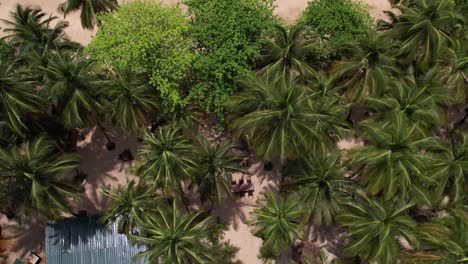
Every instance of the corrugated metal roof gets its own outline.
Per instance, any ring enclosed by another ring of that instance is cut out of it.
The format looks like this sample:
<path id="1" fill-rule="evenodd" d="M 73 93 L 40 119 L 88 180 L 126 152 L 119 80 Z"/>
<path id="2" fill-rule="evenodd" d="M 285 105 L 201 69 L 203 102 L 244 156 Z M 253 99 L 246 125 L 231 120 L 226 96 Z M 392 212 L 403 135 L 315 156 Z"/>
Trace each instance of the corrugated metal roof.
<path id="1" fill-rule="evenodd" d="M 46 226 L 46 260 L 47 264 L 127 264 L 132 263 L 132 257 L 144 249 L 144 247 L 129 243 L 125 235 L 117 233 L 117 223 L 107 227 L 97 222 L 97 218 L 80 217 L 67 219 L 55 222 L 49 222 Z M 146 263 L 142 258 L 133 263 L 138 264 Z"/>

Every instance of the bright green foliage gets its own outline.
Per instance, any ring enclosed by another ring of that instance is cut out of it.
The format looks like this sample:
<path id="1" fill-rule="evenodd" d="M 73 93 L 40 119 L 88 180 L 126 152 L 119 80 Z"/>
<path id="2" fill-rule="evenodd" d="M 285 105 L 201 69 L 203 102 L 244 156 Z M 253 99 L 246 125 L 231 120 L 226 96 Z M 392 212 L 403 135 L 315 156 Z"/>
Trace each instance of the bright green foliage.
<path id="1" fill-rule="evenodd" d="M 346 86 L 346 95 L 351 100 L 358 100 L 364 95 L 368 95 L 377 96 L 381 95 L 384 90 L 387 83 L 391 76 L 396 75 L 399 71 L 396 65 L 396 58 L 392 55 L 393 49 L 393 44 L 380 33 L 369 30 L 359 41 L 351 41 L 344 44 L 340 50 L 345 58 L 337 63 L 336 67 L 333 73 L 342 79 L 343 86 Z"/>
<path id="2" fill-rule="evenodd" d="M 117 70 L 113 73 L 111 73 L 111 82 L 108 83 L 103 91 L 104 95 L 109 101 L 108 108 L 114 124 L 118 127 L 130 129 L 135 131 L 141 126 L 146 124 L 146 117 L 155 112 L 158 107 L 158 99 L 154 90 L 149 87 L 140 76 L 132 72 L 121 70 Z"/>
<path id="3" fill-rule="evenodd" d="M 316 44 L 311 40 L 306 39 L 303 34 L 303 26 L 293 26 L 288 29 L 278 25 L 277 24 L 275 33 L 273 38 L 266 38 L 262 39 L 263 49 L 264 53 L 260 59 L 263 63 L 267 63 L 268 65 L 262 69 L 262 71 L 289 72 L 290 70 L 295 71 L 303 75 L 310 75 L 313 70 L 306 62 L 307 57 L 314 53 Z"/>
<path id="4" fill-rule="evenodd" d="M 79 166 L 79 156 L 76 154 L 60 154 L 53 144 L 48 143 L 44 137 L 40 137 L 34 140 L 26 142 L 20 146 L 13 146 L 10 148 L 0 148 L 0 185 L 2 185 L 2 207 L 14 211 L 19 208 L 20 218 L 29 217 L 39 215 L 44 220 L 48 220 L 60 217 L 64 213 L 71 213 L 71 208 L 69 202 L 71 198 L 76 198 L 80 190 L 77 185 L 71 182 L 69 176 L 70 171 Z"/>
<path id="5" fill-rule="evenodd" d="M 45 73 L 45 92 L 48 98 L 52 103 L 63 124 L 66 128 L 70 128 L 81 127 L 89 125 L 95 125 L 99 118 L 103 105 L 100 93 L 103 83 L 97 77 L 95 70 L 93 61 L 82 58 L 72 58 L 58 54 L 49 58 L 47 67 L 37 67 Z"/>
<path id="6" fill-rule="evenodd" d="M 362 260 L 374 261 L 380 264 L 392 264 L 397 263 L 398 256 L 401 251 L 399 241 L 397 236 L 402 236 L 408 241 L 410 246 L 415 247 L 420 246 L 415 234 L 416 228 L 416 222 L 407 216 L 407 210 L 414 205 L 398 202 L 397 200 L 384 202 L 368 198 L 360 194 L 351 202 L 345 204 L 349 208 L 347 212 L 342 214 L 337 217 L 337 221 L 344 227 L 349 228 L 346 236 L 352 239 L 351 243 L 345 248 L 345 254 L 349 256 L 360 256 Z"/>
<path id="7" fill-rule="evenodd" d="M 139 219 L 157 205 L 157 197 L 154 189 L 143 183 L 137 184 L 133 181 L 127 181 L 126 186 L 120 186 L 120 184 L 116 190 L 111 190 L 111 188 L 106 186 L 103 187 L 103 193 L 109 200 L 109 205 L 107 206 L 105 215 L 101 219 L 104 223 L 109 224 L 118 221 L 119 233 L 132 234 L 136 225 L 137 219 Z"/>
<path id="8" fill-rule="evenodd" d="M 305 157 L 297 162 L 288 163 L 288 165 L 283 172 L 283 177 L 286 179 L 283 187 L 288 192 L 295 201 L 306 210 L 315 224 L 322 225 L 320 224 L 328 225 L 332 224 L 335 216 L 342 211 L 342 204 L 349 199 L 352 183 L 349 179 L 344 178 L 345 170 L 340 165 L 340 156 L 337 152 L 326 157 Z"/>
<path id="9" fill-rule="evenodd" d="M 358 39 L 365 36 L 366 32 L 372 24 L 371 19 L 369 15 L 363 6 L 355 1 L 349 0 L 310 0 L 308 6 L 301 17 L 300 22 L 308 26 L 308 30 L 319 34 L 321 37 L 326 39 L 332 47 L 337 47 L 343 43 L 346 42 Z"/>
<path id="10" fill-rule="evenodd" d="M 349 154 L 349 161 L 352 165 L 367 164 L 362 173 L 362 182 L 367 188 L 369 195 L 378 195 L 381 191 L 385 199 L 389 200 L 397 195 L 403 200 L 415 199 L 417 202 L 429 203 L 425 189 L 427 189 L 427 184 L 434 184 L 435 180 L 429 176 L 433 174 L 426 169 L 431 161 L 430 157 L 422 152 L 422 149 L 428 150 L 435 148 L 439 145 L 435 139 L 431 137 L 426 137 L 421 134 L 417 128 L 417 124 L 410 124 L 398 118 L 395 122 L 384 123 L 369 123 L 362 126 L 363 130 L 363 134 L 369 142 L 369 145 L 352 149 Z"/>
<path id="11" fill-rule="evenodd" d="M 181 191 L 180 186 L 181 181 L 189 176 L 191 170 L 196 164 L 193 155 L 193 147 L 189 140 L 182 136 L 179 129 L 169 128 L 161 128 L 155 134 L 147 132 L 143 141 L 144 147 L 137 153 L 143 158 L 143 162 L 138 169 L 138 175 L 144 180 L 148 180 L 157 188 L 161 187 L 167 193 Z"/>
<path id="12" fill-rule="evenodd" d="M 199 194 L 202 201 L 210 200 L 214 203 L 221 204 L 226 198 L 231 197 L 231 174 L 237 172 L 245 172 L 239 164 L 240 160 L 237 158 L 230 155 L 229 151 L 236 147 L 234 144 L 227 142 L 220 144 L 213 144 L 204 138 L 198 137 L 196 149 L 197 163 L 196 167 L 194 171 Z"/>
<path id="13" fill-rule="evenodd" d="M 138 73 L 142 73 L 148 76 L 151 85 L 155 86 L 160 93 L 164 103 L 171 108 L 183 102 L 184 91 L 182 82 L 186 76 L 187 70 L 194 56 L 190 50 L 190 41 L 186 36 L 188 29 L 188 23 L 185 16 L 178 6 L 170 6 L 164 7 L 159 3 L 147 1 L 135 1 L 124 4 L 116 12 L 101 14 L 102 23 L 96 35 L 88 46 L 88 50 L 98 62 L 122 69 L 126 69 Z"/>
<path id="14" fill-rule="evenodd" d="M 295 239 L 301 239 L 304 231 L 304 226 L 302 222 L 305 212 L 299 209 L 296 201 L 289 199 L 285 199 L 281 198 L 269 191 L 265 193 L 265 199 L 259 202 L 260 208 L 254 210 L 252 214 L 254 218 L 252 222 L 255 226 L 254 235 L 261 238 L 263 242 L 260 252 L 260 256 L 266 259 L 278 257 L 282 250 L 292 245 Z"/>
<path id="15" fill-rule="evenodd" d="M 25 122 L 25 113 L 38 113 L 43 107 L 43 99 L 35 93 L 32 85 L 16 80 L 16 76 L 11 67 L 7 68 L 0 68 L 0 122 L 5 122 L 11 131 L 17 134 L 21 134 L 27 130 Z"/>
<path id="16" fill-rule="evenodd" d="M 408 75 L 399 79 L 392 80 L 385 89 L 382 97 L 366 97 L 365 100 L 369 108 L 377 112 L 373 119 L 390 121 L 397 119 L 402 119 L 413 124 L 418 124 L 425 133 L 434 126 L 440 126 L 446 124 L 445 112 L 442 108 L 443 104 L 448 101 L 448 90 L 441 84 L 440 79 L 437 75 L 437 67 L 431 71 L 421 76 Z"/>
<path id="17" fill-rule="evenodd" d="M 261 78 L 253 77 L 248 77 L 240 82 L 246 89 L 233 97 L 225 104 L 233 120 L 232 127 L 235 132 L 248 137 L 257 154 L 268 160 L 279 158 L 282 162 L 293 159 L 297 159 L 306 148 L 315 153 L 321 153 L 334 145 L 344 132 L 343 117 L 346 112 L 346 107 L 339 104 L 337 99 L 333 97 L 322 97 L 311 94 L 309 90 L 299 84 L 292 77 L 281 75 L 273 77 L 267 75 Z"/>
<path id="18" fill-rule="evenodd" d="M 147 247 L 145 251 L 135 256 L 135 258 L 146 257 L 147 263 L 182 264 L 207 264 L 224 263 L 220 260 L 216 260 L 213 253 L 212 243 L 209 242 L 209 238 L 215 232 L 213 222 L 211 217 L 202 219 L 204 211 L 186 215 L 179 212 L 175 202 L 171 208 L 164 206 L 158 206 L 153 213 L 148 213 L 142 214 L 142 218 L 137 222 L 141 232 L 139 236 L 130 236 L 135 240 L 144 243 Z"/>
<path id="19" fill-rule="evenodd" d="M 63 21 L 54 21 L 58 18 L 54 16 L 48 16 L 38 8 L 26 7 L 24 8 L 18 4 L 15 10 L 11 12 L 11 20 L 2 20 L 7 26 L 4 30 L 7 39 L 11 45 L 21 47 L 21 52 L 27 54 L 28 51 L 33 50 L 43 51 L 44 49 L 61 50 L 77 49 L 80 45 L 74 42 L 72 42 L 65 36 L 64 31 L 68 26 L 68 23 Z M 52 23 L 54 26 L 50 27 Z"/>
<path id="20" fill-rule="evenodd" d="M 185 2 L 189 9 L 189 14 L 192 19 L 190 29 L 190 34 L 194 39 L 198 55 L 193 63 L 193 70 L 195 86 L 191 92 L 191 97 L 201 102 L 202 109 L 211 111 L 215 110 L 218 114 L 222 112 L 222 102 L 238 88 L 234 81 L 236 77 L 249 71 L 252 67 L 250 66 L 255 58 L 260 55 L 260 46 L 259 39 L 263 32 L 268 32 L 276 23 L 272 15 L 272 0 L 245 0 L 241 1 L 223 0 L 189 0 Z"/>
<path id="21" fill-rule="evenodd" d="M 82 27 L 86 29 L 93 29 L 95 25 L 99 23 L 97 20 L 96 15 L 103 12 L 110 12 L 118 8 L 118 0 L 67 0 L 60 4 L 58 10 L 66 15 L 81 8 L 81 13 L 80 15 Z"/>

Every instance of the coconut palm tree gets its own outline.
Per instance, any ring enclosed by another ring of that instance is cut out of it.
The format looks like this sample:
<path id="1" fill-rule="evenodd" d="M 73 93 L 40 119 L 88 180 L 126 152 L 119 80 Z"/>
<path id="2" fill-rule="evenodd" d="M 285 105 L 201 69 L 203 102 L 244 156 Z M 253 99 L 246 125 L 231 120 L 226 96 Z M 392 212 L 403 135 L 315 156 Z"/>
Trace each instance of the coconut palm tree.
<path id="1" fill-rule="evenodd" d="M 296 200 L 302 208 L 307 211 L 314 223 L 319 225 L 323 224 L 328 225 L 332 224 L 336 215 L 342 212 L 342 204 L 350 198 L 352 182 L 344 177 L 346 171 L 340 165 L 340 156 L 338 152 L 324 157 L 305 157 L 297 162 L 289 163 L 283 172 L 283 176 L 285 179 L 284 185 L 282 189 L 291 194 L 291 199 Z"/>
<path id="2" fill-rule="evenodd" d="M 439 182 L 435 194 L 436 197 L 442 197 L 447 193 L 451 199 L 451 202 L 458 203 L 462 197 L 466 187 L 466 175 L 468 175 L 468 133 L 460 133 L 459 137 L 460 141 L 458 144 L 451 144 L 447 146 L 445 150 L 441 153 L 439 158 L 435 159 L 431 164 L 431 170 L 434 176 L 439 178 Z"/>
<path id="3" fill-rule="evenodd" d="M 94 62 L 90 60 L 73 57 L 69 57 L 58 53 L 50 58 L 47 67 L 38 66 L 38 69 L 45 72 L 45 92 L 52 105 L 52 106 L 65 128 L 69 129 L 98 123 L 103 106 L 103 98 L 101 91 L 103 84 L 98 78 L 94 68 Z"/>
<path id="4" fill-rule="evenodd" d="M 459 44 L 452 49 L 446 49 L 441 53 L 439 61 L 441 66 L 440 68 L 441 72 L 441 76 L 443 80 L 450 92 L 453 103 L 462 105 L 468 103 L 468 91 L 467 87 L 468 81 L 468 58 L 466 49 L 463 45 Z"/>
<path id="5" fill-rule="evenodd" d="M 268 75 L 260 78 L 250 77 L 240 82 L 245 90 L 231 97 L 226 106 L 233 120 L 232 125 L 233 131 L 241 136 L 248 136 L 251 140 L 251 144 L 259 155 L 268 161 L 278 158 L 283 162 L 298 158 L 303 150 L 309 147 L 321 152 L 322 148 L 332 146 L 341 136 L 345 130 L 343 122 L 347 107 L 338 104 L 338 99 L 331 97 L 326 99 L 322 98 L 315 100 L 310 90 L 300 85 L 291 77 L 283 75 L 272 77 Z"/>
<path id="6" fill-rule="evenodd" d="M 449 101 L 447 89 L 443 87 L 442 83 L 434 80 L 441 79 L 433 73 L 438 69 L 436 67 L 420 78 L 413 75 L 409 75 L 402 78 L 392 80 L 391 83 L 385 90 L 382 97 L 366 97 L 365 101 L 368 107 L 377 113 L 372 119 L 382 120 L 405 119 L 408 123 L 418 124 L 423 131 L 426 131 L 434 126 L 441 126 L 446 124 L 445 112 L 442 106 Z"/>
<path id="7" fill-rule="evenodd" d="M 127 234 L 127 235 L 132 234 L 136 226 L 137 219 L 141 219 L 142 215 L 153 209 L 157 206 L 159 199 L 153 189 L 144 183 L 137 184 L 134 180 L 126 182 L 128 183 L 124 186 L 119 185 L 117 189 L 113 190 L 109 186 L 104 186 L 102 192 L 110 201 L 105 214 L 101 219 L 104 223 L 109 224 L 116 222 L 118 222 L 118 226 L 119 232 Z"/>
<path id="8" fill-rule="evenodd" d="M 196 182 L 198 186 L 198 192 L 202 201 L 210 200 L 213 203 L 221 204 L 226 198 L 231 197 L 231 173 L 238 172 L 246 173 L 246 171 L 239 165 L 241 160 L 228 152 L 237 146 L 229 142 L 217 143 L 211 143 L 206 139 L 198 136 L 195 151 L 197 158 L 196 166 L 194 171 Z"/>
<path id="9" fill-rule="evenodd" d="M 262 239 L 263 243 L 260 252 L 261 257 L 266 259 L 278 257 L 281 250 L 285 249 L 293 244 L 296 239 L 300 239 L 304 232 L 304 226 L 302 222 L 305 212 L 298 208 L 298 202 L 291 199 L 285 199 L 281 198 L 269 191 L 265 193 L 265 199 L 259 202 L 260 208 L 256 209 L 252 212 L 253 216 L 252 223 L 255 227 L 253 234 Z"/>
<path id="10" fill-rule="evenodd" d="M 369 195 L 376 195 L 382 192 L 384 198 L 388 200 L 396 196 L 400 197 L 403 200 L 414 199 L 418 202 L 425 203 L 430 203 L 426 190 L 431 185 L 437 184 L 432 175 L 428 170 L 428 165 L 432 160 L 426 153 L 432 149 L 440 148 L 439 144 L 434 138 L 422 135 L 417 128 L 417 124 L 408 124 L 403 119 L 398 119 L 394 122 L 382 123 L 369 123 L 362 125 L 363 134 L 369 142 L 369 145 L 352 149 L 348 155 L 348 163 L 354 166 L 364 165 L 361 175 L 361 180 L 366 187 Z"/>
<path id="11" fill-rule="evenodd" d="M 261 42 L 266 53 L 261 56 L 260 60 L 267 64 L 269 64 L 260 71 L 288 72 L 292 70 L 304 75 L 312 74 L 314 71 L 306 62 L 306 58 L 313 53 L 316 48 L 314 42 L 305 38 L 303 34 L 303 26 L 297 25 L 292 26 L 288 29 L 280 25 L 276 25 L 274 36 L 271 38 L 265 38 L 261 40 Z"/>
<path id="12" fill-rule="evenodd" d="M 13 146 L 9 148 L 0 148 L 0 181 L 4 183 L 6 188 L 3 190 L 14 203 L 15 209 L 19 210 L 19 214 L 20 218 L 32 215 L 38 215 L 46 220 L 58 217 L 63 213 L 70 213 L 70 207 L 69 200 L 77 196 L 80 190 L 76 184 L 69 180 L 71 170 L 79 167 L 79 157 L 75 154 L 60 154 L 54 146 L 46 141 L 46 137 L 39 137 L 32 141 L 28 141 L 20 146 Z M 7 200 L 4 204 L 8 204 Z"/>
<path id="13" fill-rule="evenodd" d="M 348 209 L 346 213 L 341 214 L 337 216 L 337 220 L 343 227 L 348 228 L 346 236 L 351 239 L 350 243 L 345 249 L 344 254 L 350 256 L 359 256 L 364 261 L 373 261 L 377 263 L 386 264 L 397 263 L 398 256 L 402 250 L 400 241 L 403 237 L 411 247 L 418 247 L 419 245 L 416 235 L 416 222 L 411 219 L 407 214 L 407 210 L 413 206 L 413 204 L 406 204 L 400 200 L 388 201 L 384 201 L 367 198 L 365 195 L 359 194 L 352 202 L 345 203 Z"/>
<path id="14" fill-rule="evenodd" d="M 401 5 L 396 7 L 401 13 L 398 23 L 394 24 L 393 28 L 389 31 L 389 35 L 397 39 L 401 40 L 401 44 L 399 54 L 402 58 L 409 58 L 407 62 L 416 61 L 416 65 L 421 68 L 429 66 L 444 47 L 448 45 L 452 45 L 451 35 L 459 26 L 455 25 L 463 25 L 462 17 L 454 16 L 448 1 L 440 0 L 419 0 L 416 4 L 410 5 Z"/>
<path id="15" fill-rule="evenodd" d="M 46 13 L 42 12 L 40 8 L 24 7 L 18 4 L 14 12 L 11 12 L 12 20 L 1 20 L 8 26 L 3 31 L 7 34 L 4 38 L 8 40 L 12 45 L 20 47 L 22 52 L 26 54 L 31 50 L 36 50 L 41 51 L 45 49 L 60 50 L 72 50 L 81 46 L 79 44 L 71 41 L 65 35 L 64 30 L 68 27 L 68 23 L 64 21 L 56 21 L 57 17 L 51 16 L 47 17 Z"/>
<path id="16" fill-rule="evenodd" d="M 130 129 L 135 131 L 146 123 L 145 120 L 149 113 L 151 113 L 158 108 L 157 98 L 154 92 L 137 74 L 124 70 L 115 70 L 111 76 L 111 82 L 103 88 L 103 95 L 108 99 L 110 112 L 114 124 L 118 127 Z"/>
<path id="17" fill-rule="evenodd" d="M 389 77 L 398 74 L 399 70 L 396 66 L 397 63 L 395 57 L 391 54 L 394 47 L 394 43 L 379 32 L 372 31 L 368 31 L 366 37 L 355 42 L 348 43 L 343 45 L 342 50 L 344 55 L 344 59 L 338 62 L 333 73 L 342 79 L 342 83 L 345 87 L 347 97 L 351 100 L 359 100 L 363 96 L 368 95 L 375 96 L 380 95 L 385 87 Z"/>
<path id="18" fill-rule="evenodd" d="M 118 8 L 118 0 L 67 0 L 59 5 L 58 10 L 65 16 L 70 13 L 77 10 L 82 10 L 80 15 L 82 27 L 86 29 L 93 29 L 95 25 L 99 23 L 97 16 L 99 13 L 110 12 Z"/>
<path id="19" fill-rule="evenodd" d="M 161 188 L 166 193 L 179 192 L 180 195 L 182 192 L 181 182 L 187 179 L 191 171 L 196 165 L 193 146 L 189 140 L 182 135 L 180 129 L 169 127 L 160 129 L 154 134 L 146 132 L 143 141 L 143 148 L 139 150 L 138 155 L 143 158 L 143 162 L 137 171 L 138 175 L 143 179 L 153 183 L 155 188 Z"/>
<path id="20" fill-rule="evenodd" d="M 0 68 L 0 120 L 4 122 L 14 133 L 21 134 L 28 129 L 27 128 L 25 121 L 26 114 L 39 112 L 43 106 L 43 101 L 41 97 L 34 92 L 34 87 L 26 82 L 18 81 L 16 75 L 13 71 L 12 67 Z"/>
<path id="21" fill-rule="evenodd" d="M 174 203 L 172 208 L 160 206 L 152 213 L 143 214 L 141 220 L 138 220 L 138 226 L 141 234 L 137 236 L 130 236 L 133 240 L 144 243 L 146 247 L 145 251 L 135 256 L 135 258 L 146 258 L 147 263 L 163 263 L 190 264 L 195 263 L 199 264 L 210 263 L 221 263 L 220 260 L 216 259 L 212 250 L 212 244 L 209 240 L 210 236 L 215 232 L 213 222 L 211 217 L 203 218 L 203 211 L 192 214 L 181 214 Z"/>
<path id="22" fill-rule="evenodd" d="M 418 226 L 418 231 L 419 239 L 424 243 L 425 249 L 424 253 L 427 255 L 431 254 L 438 264 L 461 263 L 468 261 L 468 209 L 465 202 L 465 205 L 457 206 L 448 210 L 448 215 L 443 217 L 436 217 L 430 220 L 432 222 L 423 223 Z"/>

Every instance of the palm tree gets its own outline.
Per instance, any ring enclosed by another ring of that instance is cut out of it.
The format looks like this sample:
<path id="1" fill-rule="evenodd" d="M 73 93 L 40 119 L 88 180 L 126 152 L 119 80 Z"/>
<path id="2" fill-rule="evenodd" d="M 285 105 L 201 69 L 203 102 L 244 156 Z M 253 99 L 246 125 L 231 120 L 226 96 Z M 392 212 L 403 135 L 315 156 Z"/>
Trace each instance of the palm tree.
<path id="1" fill-rule="evenodd" d="M 146 248 L 144 252 L 138 254 L 134 258 L 146 258 L 147 263 L 165 263 L 190 264 L 195 263 L 199 264 L 210 263 L 222 263 L 215 259 L 212 249 L 212 243 L 208 240 L 215 231 L 213 222 L 211 217 L 203 218 L 203 211 L 192 214 L 185 215 L 179 213 L 174 202 L 172 208 L 168 208 L 160 206 L 152 213 L 143 214 L 141 219 L 137 220 L 141 236 L 130 236 L 134 240 L 146 244 Z"/>
<path id="2" fill-rule="evenodd" d="M 432 159 L 426 153 L 441 146 L 434 138 L 422 135 L 417 128 L 417 124 L 410 125 L 401 119 L 397 119 L 395 122 L 381 123 L 369 123 L 362 126 L 363 130 L 363 134 L 369 142 L 369 145 L 353 149 L 349 152 L 348 161 L 352 166 L 360 165 L 364 166 L 360 176 L 370 195 L 376 195 L 382 192 L 384 198 L 388 200 L 397 195 L 406 201 L 411 198 L 419 202 L 430 203 L 425 189 L 437 182 L 430 176 L 432 175 L 428 170 L 428 166 Z"/>
<path id="3" fill-rule="evenodd" d="M 396 6 L 402 14 L 399 17 L 400 21 L 393 26 L 389 33 L 390 36 L 402 41 L 399 53 L 400 57 L 415 61 L 418 67 L 424 68 L 430 65 L 434 59 L 445 46 L 452 44 L 451 35 L 455 28 L 454 24 L 463 24 L 460 18 L 453 15 L 448 1 L 440 0 L 419 0 L 416 4 L 407 6 L 407 5 Z"/>
<path id="4" fill-rule="evenodd" d="M 463 45 L 459 44 L 455 48 L 451 49 L 446 49 L 440 54 L 441 74 L 442 78 L 450 92 L 453 103 L 462 105 L 468 103 L 468 93 L 467 88 L 468 79 L 467 75 L 468 67 L 468 58 L 466 55 L 466 49 Z"/>
<path id="5" fill-rule="evenodd" d="M 265 199 L 259 202 L 260 208 L 254 210 L 253 215 L 254 219 L 251 223 L 255 225 L 254 235 L 262 239 L 263 243 L 260 252 L 261 258 L 274 258 L 279 256 L 280 252 L 293 244 L 296 239 L 300 239 L 304 232 L 304 226 L 302 222 L 305 212 L 299 209 L 297 201 L 281 198 L 269 191 L 265 193 Z"/>
<path id="6" fill-rule="evenodd" d="M 46 17 L 46 13 L 42 12 L 40 8 L 35 8 L 29 7 L 24 8 L 19 4 L 18 4 L 15 11 L 11 12 L 12 20 L 2 20 L 8 27 L 3 30 L 7 34 L 4 38 L 8 39 L 11 44 L 15 46 L 19 46 L 24 54 L 26 54 L 31 50 L 37 50 L 41 51 L 45 49 L 62 50 L 72 50 L 78 48 L 80 44 L 70 41 L 65 35 L 64 30 L 68 27 L 68 23 L 64 21 L 60 21 L 56 22 L 57 17 L 52 16 Z"/>
<path id="7" fill-rule="evenodd" d="M 100 220 L 107 224 L 118 222 L 119 232 L 124 233 L 128 235 L 132 233 L 136 227 L 137 219 L 141 218 L 143 214 L 149 211 L 157 206 L 158 202 L 157 196 L 153 189 L 144 183 L 136 184 L 134 180 L 126 182 L 128 183 L 124 186 L 120 186 L 120 184 L 116 190 L 111 190 L 110 187 L 104 186 L 103 189 L 103 194 L 110 199 L 109 205 L 106 209 L 106 214 Z"/>
<path id="8" fill-rule="evenodd" d="M 418 231 L 419 239 L 425 244 L 425 254 L 434 256 L 438 264 L 461 263 L 468 261 L 468 209 L 465 202 L 464 205 L 455 207 L 449 210 L 447 216 L 433 218 L 429 223 L 423 223 L 418 226 Z"/>
<path id="9" fill-rule="evenodd" d="M 378 113 L 372 119 L 384 120 L 404 119 L 410 123 L 420 125 L 421 129 L 426 131 L 434 126 L 439 126 L 446 123 L 445 113 L 442 107 L 449 99 L 447 91 L 440 82 L 434 81 L 439 78 L 433 73 L 438 69 L 436 67 L 420 78 L 413 75 L 409 75 L 403 78 L 393 80 L 384 92 L 382 97 L 366 97 L 365 101 L 370 109 Z M 425 79 L 431 81 L 422 81 Z"/>
<path id="10" fill-rule="evenodd" d="M 313 94 L 306 88 L 298 84 L 291 76 L 277 75 L 272 78 L 267 75 L 261 78 L 250 77 L 241 82 L 245 90 L 231 97 L 226 106 L 233 120 L 232 125 L 233 131 L 242 136 L 246 136 L 251 139 L 251 144 L 259 155 L 268 161 L 278 158 L 283 162 L 287 160 L 296 159 L 304 149 L 311 147 L 320 151 L 325 147 L 330 147 L 340 138 L 344 131 L 344 117 L 347 107 L 338 104 L 338 99 L 332 97 L 325 99 L 318 97 L 316 101 Z"/>
<path id="11" fill-rule="evenodd" d="M 276 25 L 275 28 L 276 29 L 273 38 L 265 38 L 261 40 L 261 42 L 266 53 L 261 56 L 261 60 L 269 64 L 260 71 L 288 72 L 291 70 L 295 71 L 303 75 L 309 75 L 315 71 L 306 63 L 307 56 L 311 55 L 316 48 L 314 42 L 305 38 L 303 34 L 303 26 L 299 25 L 295 25 L 287 29 L 280 25 Z"/>
<path id="12" fill-rule="evenodd" d="M 5 184 L 5 193 L 14 203 L 15 209 L 19 208 L 21 218 L 33 214 L 37 214 L 47 219 L 52 219 L 61 216 L 61 213 L 70 213 L 70 198 L 77 197 L 80 190 L 77 185 L 69 180 L 69 172 L 79 166 L 79 157 L 75 154 L 59 154 L 53 145 L 47 142 L 45 137 L 40 137 L 30 142 L 26 142 L 20 146 L 13 146 L 9 148 L 0 148 L 0 181 Z M 4 204 L 9 204 L 7 199 Z"/>
<path id="13" fill-rule="evenodd" d="M 103 104 L 101 92 L 102 82 L 96 76 L 93 60 L 74 58 L 70 58 L 64 55 L 58 54 L 50 58 L 47 67 L 39 66 L 38 69 L 45 72 L 45 91 L 52 104 L 52 108 L 56 111 L 65 128 L 69 129 L 98 123 Z"/>
<path id="14" fill-rule="evenodd" d="M 460 142 L 457 144 L 451 144 L 441 153 L 439 158 L 435 159 L 431 164 L 431 170 L 434 176 L 440 179 L 435 193 L 436 197 L 443 197 L 443 194 L 448 193 L 451 199 L 451 202 L 455 203 L 459 202 L 463 195 L 466 184 L 466 175 L 468 175 L 468 133 L 461 133 L 460 138 Z"/>
<path id="15" fill-rule="evenodd" d="M 206 139 L 198 136 L 195 151 L 197 158 L 195 170 L 194 170 L 196 182 L 198 186 L 198 192 L 202 201 L 210 200 L 213 203 L 221 204 L 227 197 L 231 197 L 231 173 L 238 172 L 246 173 L 240 165 L 240 159 L 229 154 L 231 153 L 228 152 L 237 146 L 229 142 L 225 142 L 220 144 L 216 143 L 211 143 Z"/>
<path id="16" fill-rule="evenodd" d="M 0 120 L 5 122 L 8 127 L 16 134 L 22 134 L 27 128 L 25 121 L 26 113 L 36 113 L 41 110 L 43 102 L 42 98 L 34 92 L 34 87 L 26 82 L 17 81 L 16 75 L 13 71 L 11 66 L 7 68 L 0 68 Z"/>
<path id="17" fill-rule="evenodd" d="M 351 100 L 359 100 L 363 96 L 367 95 L 376 96 L 381 94 L 390 76 L 398 74 L 399 70 L 396 66 L 396 60 L 392 55 L 392 51 L 394 47 L 394 43 L 379 32 L 372 31 L 368 31 L 366 37 L 358 41 L 342 45 L 342 51 L 345 58 L 337 64 L 333 72 L 336 76 L 341 78 L 344 86 L 348 89 L 346 91 L 347 97 Z"/>
<path id="18" fill-rule="evenodd" d="M 112 118 L 116 126 L 133 130 L 136 130 L 146 123 L 144 118 L 150 113 L 155 111 L 158 107 L 156 95 L 154 93 L 146 83 L 134 73 L 123 70 L 117 70 L 111 76 L 112 80 L 105 88 L 103 92 L 105 97 L 108 98 L 109 103 L 108 108 L 110 108 Z"/>
<path id="19" fill-rule="evenodd" d="M 304 210 L 306 210 L 314 222 L 319 225 L 323 224 L 328 225 L 332 224 L 336 215 L 342 212 L 342 205 L 345 201 L 349 200 L 352 182 L 344 177 L 345 171 L 340 165 L 340 156 L 338 152 L 324 157 L 305 157 L 299 161 L 288 164 L 283 173 L 285 178 L 285 182 L 283 187 L 286 192 L 291 192 L 291 199 L 298 202 Z"/>
<path id="20" fill-rule="evenodd" d="M 407 210 L 413 206 L 413 204 L 407 204 L 398 200 L 390 201 L 382 201 L 367 198 L 365 195 L 360 194 L 351 202 L 345 203 L 348 208 L 347 212 L 337 216 L 337 221 L 344 227 L 349 229 L 346 236 L 352 239 L 350 243 L 345 249 L 344 254 L 350 256 L 359 256 L 362 260 L 385 264 L 397 263 L 398 256 L 401 251 L 400 244 L 400 239 L 405 238 L 411 247 L 418 247 L 419 245 L 415 232 L 416 230 L 416 224 L 411 218 L 407 216 Z"/>
<path id="21" fill-rule="evenodd" d="M 179 129 L 169 127 L 160 129 L 154 134 L 146 132 L 143 141 L 144 147 L 137 153 L 143 158 L 143 162 L 137 171 L 138 175 L 145 180 L 149 180 L 153 183 L 155 188 L 161 188 L 166 193 L 179 192 L 180 195 L 182 192 L 181 182 L 187 179 L 191 171 L 196 165 L 193 146 L 190 141 L 181 134 Z"/>
<path id="22" fill-rule="evenodd" d="M 60 4 L 58 10 L 64 14 L 64 16 L 74 11 L 81 9 L 81 15 L 80 15 L 82 27 L 86 29 L 93 29 L 96 24 L 100 24 L 96 16 L 100 13 L 110 12 L 118 8 L 118 0 L 66 0 L 65 2 Z"/>

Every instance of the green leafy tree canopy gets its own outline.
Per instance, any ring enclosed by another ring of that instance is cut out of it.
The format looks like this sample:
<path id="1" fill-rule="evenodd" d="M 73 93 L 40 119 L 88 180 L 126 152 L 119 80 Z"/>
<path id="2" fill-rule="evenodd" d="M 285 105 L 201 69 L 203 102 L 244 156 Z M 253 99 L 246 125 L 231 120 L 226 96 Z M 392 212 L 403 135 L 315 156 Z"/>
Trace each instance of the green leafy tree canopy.
<path id="1" fill-rule="evenodd" d="M 98 62 L 144 74 L 148 76 L 150 84 L 157 88 L 165 104 L 172 107 L 183 103 L 182 83 L 186 76 L 187 70 L 194 56 L 190 49 L 190 41 L 186 36 L 188 29 L 188 23 L 182 11 L 176 6 L 163 6 L 159 3 L 135 1 L 123 5 L 115 12 L 103 14 L 99 17 L 102 23 L 95 37 L 88 46 L 88 50 Z"/>

